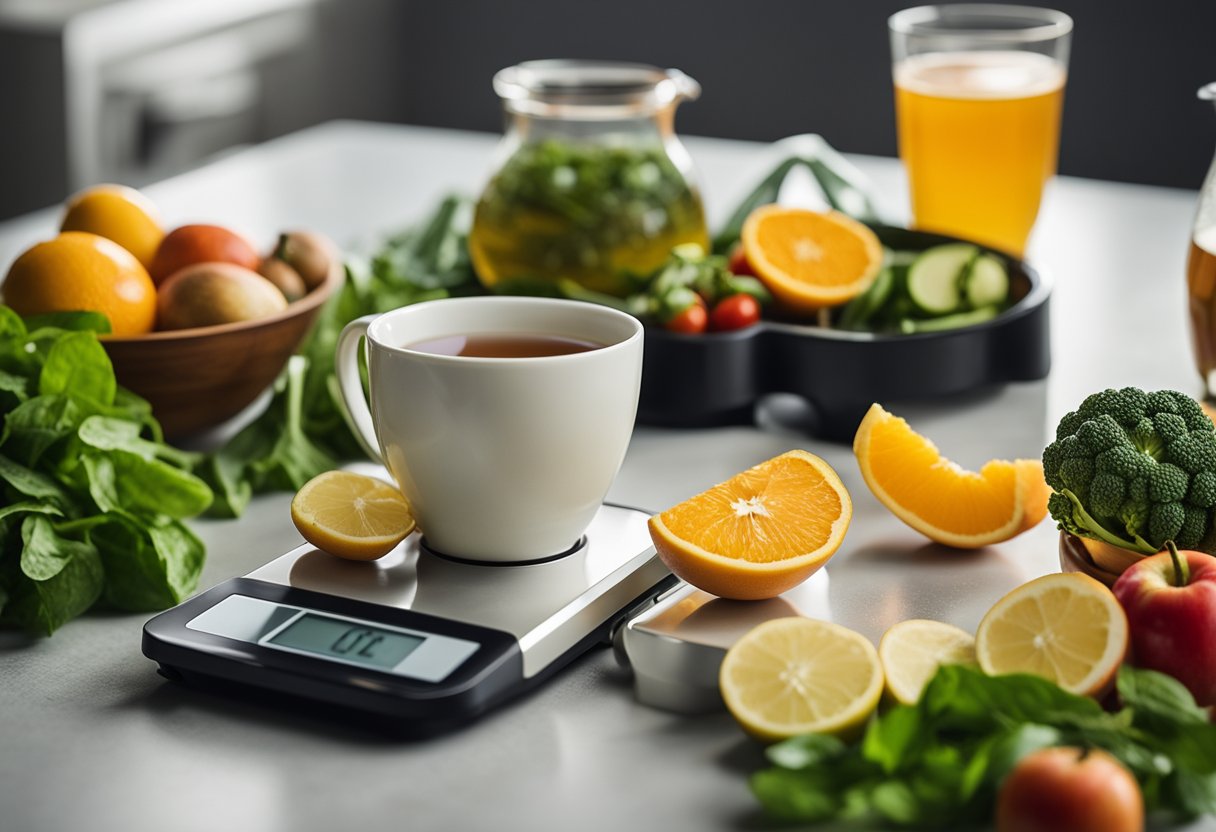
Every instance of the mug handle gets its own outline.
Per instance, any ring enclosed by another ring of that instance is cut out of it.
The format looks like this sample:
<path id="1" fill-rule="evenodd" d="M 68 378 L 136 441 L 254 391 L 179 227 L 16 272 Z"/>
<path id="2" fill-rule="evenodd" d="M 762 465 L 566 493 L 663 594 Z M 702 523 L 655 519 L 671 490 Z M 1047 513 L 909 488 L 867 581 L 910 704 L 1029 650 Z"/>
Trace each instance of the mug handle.
<path id="1" fill-rule="evenodd" d="M 353 320 L 344 327 L 337 341 L 335 357 L 335 371 L 348 423 L 357 441 L 372 460 L 384 464 L 379 448 L 373 421 L 361 379 L 358 359 L 360 342 L 366 337 L 368 326 L 379 316 L 372 314 Z"/>

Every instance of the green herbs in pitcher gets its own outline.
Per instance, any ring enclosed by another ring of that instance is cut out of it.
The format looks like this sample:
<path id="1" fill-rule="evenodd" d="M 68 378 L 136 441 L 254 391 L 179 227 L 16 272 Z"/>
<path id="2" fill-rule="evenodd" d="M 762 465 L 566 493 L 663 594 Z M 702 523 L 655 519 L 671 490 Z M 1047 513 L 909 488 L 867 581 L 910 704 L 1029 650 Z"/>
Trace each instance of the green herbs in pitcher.
<path id="1" fill-rule="evenodd" d="M 624 296 L 631 288 L 629 274 L 647 274 L 663 263 L 674 246 L 689 242 L 708 247 L 708 237 L 701 199 L 659 144 L 648 147 L 607 146 L 547 140 L 521 146 L 492 179 L 478 204 L 469 241 L 471 257 L 481 282 L 489 289 L 504 288 L 521 283 L 570 279 L 591 290 Z"/>

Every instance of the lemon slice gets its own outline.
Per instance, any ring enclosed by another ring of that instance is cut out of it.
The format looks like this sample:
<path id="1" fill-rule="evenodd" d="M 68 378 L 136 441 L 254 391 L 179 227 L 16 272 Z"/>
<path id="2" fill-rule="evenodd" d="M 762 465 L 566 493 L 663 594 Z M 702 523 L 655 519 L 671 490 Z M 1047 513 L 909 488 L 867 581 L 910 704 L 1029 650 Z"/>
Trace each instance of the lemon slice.
<path id="1" fill-rule="evenodd" d="M 999 600 L 982 619 L 976 634 L 976 655 L 981 668 L 988 674 L 1021 672 L 1037 674 L 1074 693 L 1096 697 L 1109 688 L 1126 653 L 1128 645 L 1128 626 L 1124 611 L 1110 590 L 1094 579 L 1079 573 L 1049 574 L 1017 587 Z"/>
<path id="2" fill-rule="evenodd" d="M 806 733 L 825 733 L 848 738 L 858 735 L 878 704 L 883 688 L 883 673 L 876 649 L 864 636 L 838 625 L 813 619 L 792 617 L 772 620 L 756 626 L 734 644 L 723 659 L 718 680 L 727 709 L 747 732 L 764 741 L 776 741 Z"/>
<path id="3" fill-rule="evenodd" d="M 888 629 L 880 641 L 878 651 L 885 677 L 886 693 L 899 704 L 915 705 L 924 687 L 940 666 L 948 664 L 975 664 L 975 639 L 968 633 L 954 626 L 934 620 L 913 619 L 900 622 Z"/>
<path id="4" fill-rule="evenodd" d="M 298 491 L 291 503 L 292 521 L 305 539 L 316 547 L 337 556 L 353 560 L 372 560 L 387 554 L 415 528 L 415 522 L 408 503 L 398 489 L 380 480 L 346 471 L 330 471 L 313 478 Z"/>

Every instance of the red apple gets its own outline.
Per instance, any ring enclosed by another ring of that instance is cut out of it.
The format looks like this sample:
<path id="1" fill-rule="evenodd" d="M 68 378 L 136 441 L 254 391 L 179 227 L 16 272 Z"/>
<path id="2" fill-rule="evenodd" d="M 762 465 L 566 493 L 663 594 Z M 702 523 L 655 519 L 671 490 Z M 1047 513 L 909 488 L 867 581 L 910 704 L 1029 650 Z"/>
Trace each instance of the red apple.
<path id="1" fill-rule="evenodd" d="M 998 796 L 996 815 L 996 832 L 1144 832 L 1144 806 L 1141 791 L 1133 775 L 1111 755 L 1101 750 L 1070 747 L 1056 747 L 1033 752 L 1024 757 L 1002 783 Z"/>
<path id="2" fill-rule="evenodd" d="M 1216 558 L 1198 551 L 1177 551 L 1178 565 L 1169 551 L 1144 558 L 1126 569 L 1112 587 L 1128 617 L 1132 664 L 1170 675 L 1186 686 L 1200 706 L 1216 705 Z"/>

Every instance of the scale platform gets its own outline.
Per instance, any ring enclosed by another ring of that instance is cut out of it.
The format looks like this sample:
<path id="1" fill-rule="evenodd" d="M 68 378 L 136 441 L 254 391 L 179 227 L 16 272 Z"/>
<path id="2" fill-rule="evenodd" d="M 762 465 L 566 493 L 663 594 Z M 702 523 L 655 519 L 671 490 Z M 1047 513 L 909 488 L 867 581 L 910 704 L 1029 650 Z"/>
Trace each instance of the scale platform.
<path id="1" fill-rule="evenodd" d="M 230 683 L 341 707 L 413 732 L 434 733 L 467 721 L 538 684 L 596 643 L 609 643 L 618 624 L 646 608 L 677 582 L 657 557 L 646 526 L 648 513 L 607 503 L 597 513 L 584 537 L 570 552 L 544 561 L 513 565 L 464 562 L 431 552 L 416 534 L 375 562 L 347 562 L 305 544 L 241 578 L 231 579 L 146 622 L 142 649 L 169 677 L 202 684 Z"/>

